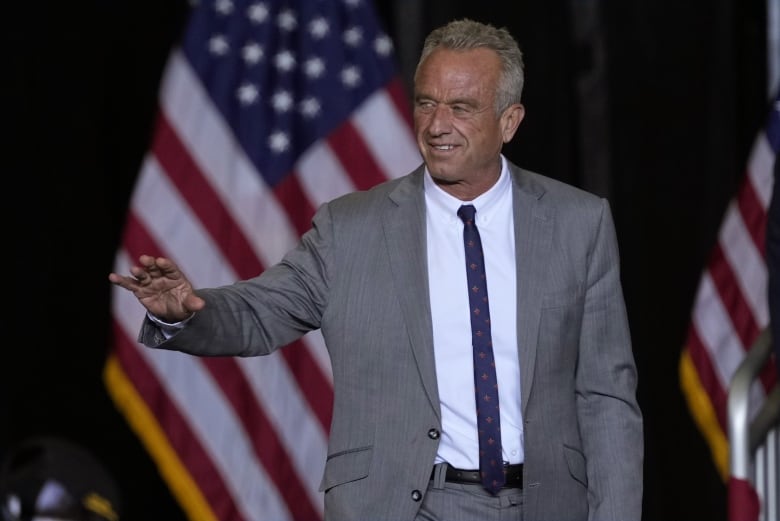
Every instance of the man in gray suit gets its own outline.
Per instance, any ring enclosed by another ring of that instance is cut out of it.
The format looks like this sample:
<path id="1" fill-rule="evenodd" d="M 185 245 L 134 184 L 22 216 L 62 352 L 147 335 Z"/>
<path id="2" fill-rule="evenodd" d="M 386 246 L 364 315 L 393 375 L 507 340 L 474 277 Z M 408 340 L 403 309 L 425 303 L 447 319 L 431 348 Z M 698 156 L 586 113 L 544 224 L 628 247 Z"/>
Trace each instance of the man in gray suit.
<path id="1" fill-rule="evenodd" d="M 501 153 L 502 145 L 512 139 L 525 113 L 520 100 L 524 77 L 521 51 L 507 30 L 461 19 L 432 32 L 426 40 L 415 76 L 414 109 L 415 133 L 425 163 L 407 176 L 323 204 L 298 246 L 260 276 L 224 287 L 196 290 L 172 260 L 142 255 L 129 276 L 110 273 L 110 281 L 134 293 L 149 313 L 139 336 L 145 345 L 203 356 L 250 356 L 267 354 L 320 327 L 331 358 L 335 399 L 326 466 L 321 486 L 325 493 L 325 516 L 328 521 L 497 520 L 554 521 L 638 521 L 641 517 L 643 445 L 642 418 L 635 396 L 637 379 L 620 280 L 617 241 L 608 201 L 513 165 Z M 499 412 L 479 424 L 475 403 L 472 347 L 484 334 L 492 335 L 486 349 L 496 362 L 476 378 L 495 378 L 497 395 L 486 395 Z M 487 285 L 483 301 L 470 300 L 469 291 L 482 291 L 467 272 L 483 261 L 463 252 L 476 244 L 463 230 L 475 224 L 481 241 Z M 499 449 L 490 486 L 482 484 L 489 471 L 480 437 Z M 457 215 L 464 204 L 478 213 L 462 221 Z M 487 325 L 471 327 L 477 313 L 489 314 Z"/>

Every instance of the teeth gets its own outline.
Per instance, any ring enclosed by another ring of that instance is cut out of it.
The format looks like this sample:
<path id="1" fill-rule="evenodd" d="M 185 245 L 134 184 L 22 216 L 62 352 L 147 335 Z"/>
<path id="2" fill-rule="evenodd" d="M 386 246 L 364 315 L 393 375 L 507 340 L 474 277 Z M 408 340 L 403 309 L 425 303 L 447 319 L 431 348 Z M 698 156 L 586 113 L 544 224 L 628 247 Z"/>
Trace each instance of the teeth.
<path id="1" fill-rule="evenodd" d="M 436 148 L 438 150 L 449 150 L 453 148 L 453 146 L 451 145 L 444 145 L 442 146 L 437 146 L 433 147 Z"/>

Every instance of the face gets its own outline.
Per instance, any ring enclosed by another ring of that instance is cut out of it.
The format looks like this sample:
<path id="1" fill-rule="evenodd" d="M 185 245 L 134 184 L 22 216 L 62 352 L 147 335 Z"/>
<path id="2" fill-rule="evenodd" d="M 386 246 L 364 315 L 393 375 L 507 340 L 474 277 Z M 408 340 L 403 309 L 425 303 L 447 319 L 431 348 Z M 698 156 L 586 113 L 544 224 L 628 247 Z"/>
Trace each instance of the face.
<path id="1" fill-rule="evenodd" d="M 496 115 L 495 100 L 501 68 L 500 58 L 494 51 L 484 48 L 469 50 L 453 50 L 441 48 L 432 52 L 419 67 L 415 80 L 414 120 L 417 142 L 427 167 L 436 183 L 451 195 L 463 200 L 470 200 L 489 189 L 498 179 L 501 167 L 500 154 L 503 144 L 511 140 L 524 114 L 523 105 L 515 104 Z"/>

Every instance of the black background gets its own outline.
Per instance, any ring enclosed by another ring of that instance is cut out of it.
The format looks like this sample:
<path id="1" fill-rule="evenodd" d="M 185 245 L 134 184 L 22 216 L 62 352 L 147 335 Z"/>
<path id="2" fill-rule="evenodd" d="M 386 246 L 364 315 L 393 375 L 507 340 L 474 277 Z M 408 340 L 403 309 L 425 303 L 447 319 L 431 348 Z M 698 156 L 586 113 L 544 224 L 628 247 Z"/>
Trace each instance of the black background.
<path id="1" fill-rule="evenodd" d="M 113 471 L 122 489 L 125 520 L 184 520 L 148 456 L 106 394 L 101 375 L 109 341 L 109 273 L 112 268 L 129 196 L 150 136 L 159 81 L 168 52 L 184 24 L 188 7 L 185 1 L 14 2 L 4 9 L 2 32 L 3 210 L 5 310 L 2 314 L 3 354 L 0 377 L 0 451 L 34 434 L 56 434 L 89 447 Z M 601 2 L 601 21 L 607 59 L 609 192 L 621 245 L 623 278 L 640 380 L 639 396 L 646 423 L 645 520 L 726 520 L 726 490 L 711 462 L 706 444 L 693 424 L 681 395 L 677 367 L 698 282 L 727 204 L 742 177 L 750 145 L 767 112 L 764 2 L 731 0 L 618 0 Z M 526 54 L 526 119 L 505 153 L 517 164 L 584 186 L 582 137 L 577 117 L 585 102 L 574 88 L 577 75 L 592 64 L 591 50 L 573 43 L 569 1 L 555 0 L 476 2 L 424 1 L 417 29 L 424 33 L 451 18 L 466 16 L 510 28 Z M 397 15 L 404 0 L 374 2 L 392 38 L 415 33 Z M 420 40 L 404 42 L 404 46 L 419 49 Z M 407 75 L 414 63 L 398 63 Z"/>

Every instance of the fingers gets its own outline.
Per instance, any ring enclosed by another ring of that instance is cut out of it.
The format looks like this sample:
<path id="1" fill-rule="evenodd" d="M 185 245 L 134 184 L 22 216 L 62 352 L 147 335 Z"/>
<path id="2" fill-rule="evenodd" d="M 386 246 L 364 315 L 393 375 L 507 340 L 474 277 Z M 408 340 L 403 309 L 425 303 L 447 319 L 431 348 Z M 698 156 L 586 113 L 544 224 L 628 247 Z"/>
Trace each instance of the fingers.
<path id="1" fill-rule="evenodd" d="M 130 266 L 130 272 L 136 279 L 140 284 L 145 280 L 149 281 L 150 277 L 148 275 L 150 269 L 145 267 L 135 266 Z"/>
<path id="2" fill-rule="evenodd" d="M 155 259 L 155 268 L 162 274 L 170 277 L 174 274 L 177 278 L 181 274 L 179 268 L 174 262 L 169 259 L 163 257 L 159 257 Z"/>
<path id="3" fill-rule="evenodd" d="M 177 265 L 170 260 L 164 257 L 155 257 L 147 255 L 141 255 L 139 258 L 139 265 L 131 267 L 130 272 L 137 278 L 142 278 L 146 275 L 153 277 L 166 276 L 179 271 Z"/>
<path id="4" fill-rule="evenodd" d="M 161 257 L 159 258 L 147 255 L 141 255 L 139 258 L 139 268 L 153 275 L 159 275 L 162 271 L 159 266 L 158 262 L 164 261 L 165 259 Z M 135 272 L 134 273 L 135 276 L 139 276 Z"/>
<path id="5" fill-rule="evenodd" d="M 114 273 L 109 273 L 109 281 L 114 284 L 125 289 L 132 291 L 136 291 L 139 287 L 138 282 L 133 278 L 124 276 Z"/>
<path id="6" fill-rule="evenodd" d="M 164 257 L 155 257 L 148 255 L 141 255 L 139 258 L 139 263 L 143 270 L 152 277 L 165 276 L 171 278 L 181 278 L 181 273 L 177 265 L 169 259 Z M 134 276 L 138 277 L 137 273 L 133 272 Z"/>
<path id="7" fill-rule="evenodd" d="M 139 256 L 139 262 L 142 266 L 149 267 L 154 266 L 156 259 L 155 257 L 150 255 L 143 254 Z"/>
<path id="8" fill-rule="evenodd" d="M 126 289 L 133 291 L 137 290 L 152 283 L 156 279 L 165 277 L 172 279 L 181 279 L 182 276 L 176 264 L 167 258 L 147 255 L 141 255 L 139 258 L 139 264 L 129 268 L 131 276 L 123 276 L 116 273 L 110 273 L 109 278 L 110 282 Z"/>
<path id="9" fill-rule="evenodd" d="M 133 293 L 142 305 L 154 315 L 167 322 L 177 322 L 186 318 L 205 306 L 205 301 L 196 295 L 191 284 L 173 261 L 163 257 L 155 257 L 147 255 L 141 255 L 138 260 L 138 264 L 129 268 L 130 276 L 124 276 L 114 273 L 109 273 L 109 280 L 114 284 Z"/>

